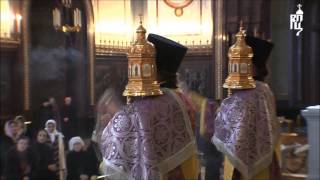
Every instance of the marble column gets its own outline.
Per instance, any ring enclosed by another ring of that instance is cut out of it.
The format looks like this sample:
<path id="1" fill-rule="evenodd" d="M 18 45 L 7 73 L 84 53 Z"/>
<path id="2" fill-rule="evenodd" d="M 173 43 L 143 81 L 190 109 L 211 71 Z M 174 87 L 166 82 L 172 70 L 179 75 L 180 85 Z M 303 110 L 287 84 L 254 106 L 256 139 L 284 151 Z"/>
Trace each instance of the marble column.
<path id="1" fill-rule="evenodd" d="M 320 105 L 316 105 L 318 106 L 310 106 L 306 108 L 307 109 L 301 111 L 302 116 L 305 117 L 307 124 L 308 142 L 310 146 L 308 158 L 308 180 L 316 180 L 320 179 L 320 165 L 319 167 L 320 161 L 320 151 L 319 147 L 320 125 Z"/>

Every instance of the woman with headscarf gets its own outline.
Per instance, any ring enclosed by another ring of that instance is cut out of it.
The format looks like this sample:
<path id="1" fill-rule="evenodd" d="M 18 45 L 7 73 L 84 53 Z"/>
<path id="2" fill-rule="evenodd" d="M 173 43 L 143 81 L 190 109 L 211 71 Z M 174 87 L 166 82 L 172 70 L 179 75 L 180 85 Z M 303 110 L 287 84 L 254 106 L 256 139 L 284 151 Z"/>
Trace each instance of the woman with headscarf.
<path id="1" fill-rule="evenodd" d="M 21 136 L 17 141 L 16 146 L 9 150 L 5 158 L 5 163 L 4 176 L 6 180 L 20 180 L 20 179 L 24 180 L 33 179 L 34 175 L 35 159 L 34 155 L 30 149 L 28 148 L 29 144 L 29 139 L 25 136 Z"/>
<path id="2" fill-rule="evenodd" d="M 37 159 L 36 163 L 35 172 L 35 179 L 42 179 L 51 180 L 55 179 L 55 175 L 54 175 L 57 170 L 57 166 L 56 165 L 53 158 L 53 150 L 47 143 L 49 136 L 48 132 L 45 130 L 39 130 L 36 135 L 36 140 L 34 144 L 33 144 L 31 148 L 32 150 L 35 154 Z"/>
<path id="3" fill-rule="evenodd" d="M 57 170 L 57 175 L 59 178 L 60 179 L 64 179 L 65 175 L 66 166 L 65 159 L 64 143 L 63 138 L 64 138 L 63 134 L 56 129 L 56 121 L 52 119 L 49 119 L 45 124 L 45 130 L 48 132 L 49 136 L 49 141 L 51 145 L 53 150 L 53 154 L 54 162 L 59 170 L 58 172 Z"/>
<path id="4" fill-rule="evenodd" d="M 3 166 L 1 167 L 4 167 L 4 161 L 6 152 L 12 147 L 14 146 L 17 140 L 18 139 L 26 134 L 26 129 L 25 120 L 23 116 L 17 116 L 13 119 L 15 120 L 10 120 L 6 122 L 4 129 L 5 133 L 5 135 L 1 141 L 1 158 L 2 162 L 1 162 Z"/>
<path id="5" fill-rule="evenodd" d="M 67 156 L 67 165 L 68 171 L 67 180 L 86 180 L 90 179 L 91 174 L 90 173 L 90 168 L 88 162 L 88 156 L 86 152 L 84 150 L 84 141 L 78 136 L 70 139 L 69 144 L 69 153 Z"/>
<path id="6" fill-rule="evenodd" d="M 26 121 L 24 117 L 20 115 L 19 115 L 15 117 L 13 121 L 13 132 L 12 136 L 15 140 L 15 141 L 21 136 L 22 136 L 26 135 L 27 129 L 27 127 L 25 123 Z"/>

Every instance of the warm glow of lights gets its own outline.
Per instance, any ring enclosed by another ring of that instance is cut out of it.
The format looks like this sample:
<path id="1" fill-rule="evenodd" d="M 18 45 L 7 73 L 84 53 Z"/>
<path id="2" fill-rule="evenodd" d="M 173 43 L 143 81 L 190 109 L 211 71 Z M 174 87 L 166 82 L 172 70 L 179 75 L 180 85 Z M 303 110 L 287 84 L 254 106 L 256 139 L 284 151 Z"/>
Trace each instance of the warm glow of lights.
<path id="1" fill-rule="evenodd" d="M 148 1 L 148 24 L 147 28 L 149 32 L 159 34 L 173 39 L 183 44 L 192 45 L 198 45 L 202 41 L 204 45 L 207 42 L 211 42 L 212 32 L 212 18 L 211 1 L 202 1 L 202 5 L 199 0 L 194 0 L 191 4 L 183 9 L 183 15 L 179 17 L 175 16 L 174 9 L 170 7 L 162 1 L 158 1 L 158 18 L 157 16 L 156 1 Z M 202 7 L 202 13 L 199 11 Z"/>
<path id="2" fill-rule="evenodd" d="M 22 21 L 22 16 L 20 14 L 16 14 L 16 19 L 20 21 L 21 19 Z"/>
<path id="3" fill-rule="evenodd" d="M 158 0 L 158 10 L 157 8 L 157 0 L 152 0 L 148 1 L 144 1 L 147 3 L 147 8 L 146 13 L 142 15 L 144 20 L 143 25 L 147 29 L 147 33 L 156 33 L 167 37 L 186 45 L 210 45 L 213 30 L 212 13 L 212 1 L 206 0 L 193 0 L 191 4 L 183 9 L 183 14 L 179 17 L 175 15 L 174 8 L 170 7 L 162 0 Z M 122 0 L 93 0 L 94 17 L 95 27 L 95 44 L 111 45 L 117 45 L 118 42 L 129 42 L 134 39 L 135 31 L 138 26 L 138 12 L 131 12 L 131 6 L 134 6 L 136 1 Z"/>
<path id="4" fill-rule="evenodd" d="M 132 24 L 131 5 L 130 1 L 124 0 L 111 1 L 99 0 L 92 0 L 93 4 L 95 21 L 95 43 L 98 44 L 105 42 L 112 45 L 115 42 L 129 42 L 133 39 L 132 35 L 133 33 Z M 105 8 L 107 7 L 113 7 L 111 8 Z"/>
<path id="5" fill-rule="evenodd" d="M 14 29 L 14 22 L 15 16 L 12 12 L 10 8 L 9 1 L 7 0 L 0 0 L 0 36 L 3 38 L 10 38 L 12 33 Z"/>

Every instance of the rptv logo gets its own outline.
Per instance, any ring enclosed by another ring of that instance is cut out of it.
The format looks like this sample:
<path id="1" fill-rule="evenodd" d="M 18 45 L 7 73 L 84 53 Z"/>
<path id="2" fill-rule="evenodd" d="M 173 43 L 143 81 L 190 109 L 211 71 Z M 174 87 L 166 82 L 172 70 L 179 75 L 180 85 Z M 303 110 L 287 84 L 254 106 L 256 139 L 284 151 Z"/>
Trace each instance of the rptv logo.
<path id="1" fill-rule="evenodd" d="M 296 36 L 300 36 L 299 35 L 303 30 L 302 26 L 303 16 L 304 13 L 303 12 L 301 9 L 302 5 L 300 4 L 297 5 L 298 9 L 296 12 L 296 14 L 290 14 L 290 30 L 298 30 L 296 34 Z"/>

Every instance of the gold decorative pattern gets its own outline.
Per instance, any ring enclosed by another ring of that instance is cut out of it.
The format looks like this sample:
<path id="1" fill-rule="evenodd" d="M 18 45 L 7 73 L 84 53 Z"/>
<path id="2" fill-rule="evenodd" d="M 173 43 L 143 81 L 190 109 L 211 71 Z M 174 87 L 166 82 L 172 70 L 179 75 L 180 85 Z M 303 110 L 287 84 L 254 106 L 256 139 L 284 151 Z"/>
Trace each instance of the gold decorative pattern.
<path id="1" fill-rule="evenodd" d="M 22 37 L 23 57 L 23 70 L 24 77 L 23 81 L 24 87 L 24 110 L 26 111 L 30 110 L 30 82 L 29 63 L 29 50 L 30 44 L 29 46 L 30 41 L 29 39 L 30 35 L 29 30 L 29 20 L 30 4 L 30 0 L 24 0 L 23 2 L 22 9 L 23 17 L 24 17 L 22 20 Z"/>
<path id="2" fill-rule="evenodd" d="M 3 48 L 14 49 L 19 47 L 21 43 L 20 39 L 17 40 L 4 38 L 0 38 L 0 47 Z"/>
<path id="3" fill-rule="evenodd" d="M 137 35 L 137 39 L 129 51 L 127 55 L 128 59 L 128 83 L 124 92 L 123 91 L 123 96 L 154 96 L 163 94 L 158 83 L 156 79 L 157 70 L 156 67 L 155 56 L 156 52 L 155 48 L 152 43 L 148 42 L 145 35 L 147 30 L 142 26 L 142 21 L 140 17 L 140 25 L 136 31 Z"/>
<path id="4" fill-rule="evenodd" d="M 246 34 L 244 29 L 242 23 L 241 23 L 239 32 L 236 35 L 236 43 L 230 47 L 228 54 L 229 61 L 228 66 L 229 75 L 228 76 L 223 85 L 224 88 L 233 89 L 248 89 L 255 88 L 255 82 L 252 76 L 252 62 L 253 52 L 251 47 L 246 44 L 245 39 Z"/>
<path id="5" fill-rule="evenodd" d="M 215 100 L 219 100 L 223 99 L 223 83 L 224 79 L 223 79 L 225 63 L 226 43 L 226 38 L 222 38 L 225 37 L 225 20 L 226 22 L 225 15 L 225 5 L 226 7 L 224 0 L 217 0 L 214 4 L 215 8 L 214 15 L 214 26 L 217 28 L 214 28 L 214 35 L 215 33 L 214 40 L 214 52 L 215 50 L 214 57 L 215 61 L 214 65 L 215 79 Z"/>
<path id="6" fill-rule="evenodd" d="M 95 103 L 95 69 L 94 50 L 94 37 L 93 10 L 92 5 L 90 0 L 84 0 L 85 8 L 87 17 L 87 41 L 88 49 L 89 69 L 88 76 L 89 80 L 89 90 L 90 104 L 92 107 Z"/>

